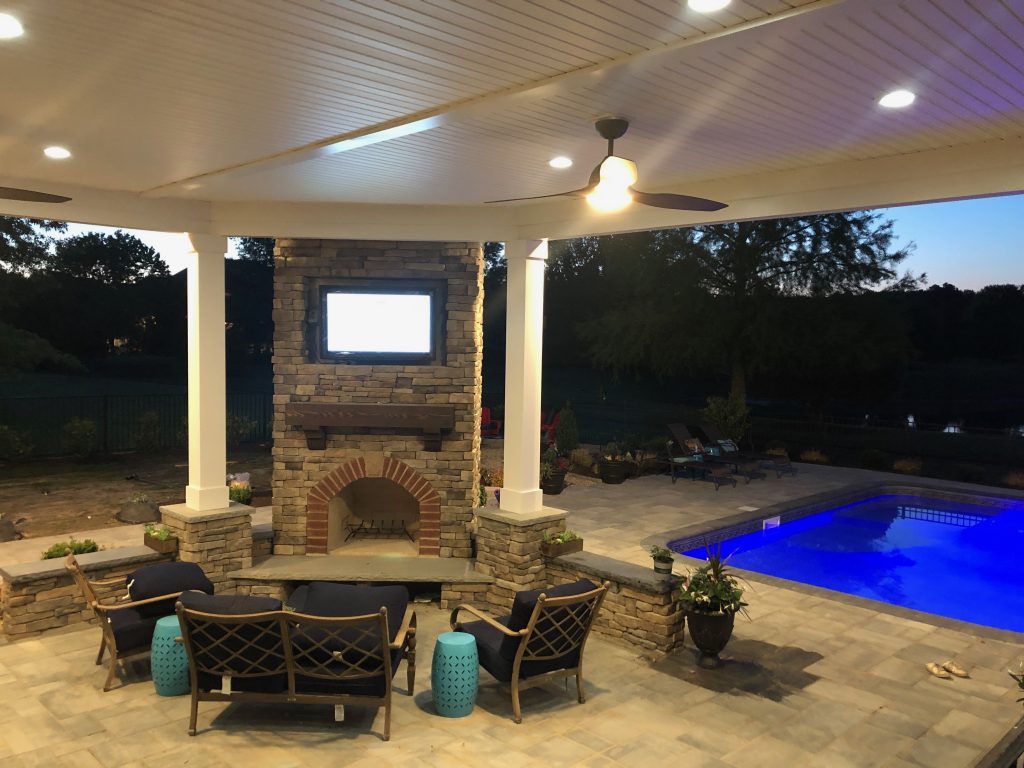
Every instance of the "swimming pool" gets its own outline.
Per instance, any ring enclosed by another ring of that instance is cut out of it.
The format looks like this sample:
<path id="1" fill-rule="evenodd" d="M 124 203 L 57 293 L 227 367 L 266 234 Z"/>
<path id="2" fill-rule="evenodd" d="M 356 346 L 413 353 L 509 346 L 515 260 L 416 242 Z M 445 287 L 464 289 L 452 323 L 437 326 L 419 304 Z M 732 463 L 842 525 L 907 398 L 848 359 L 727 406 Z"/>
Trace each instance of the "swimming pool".
<path id="1" fill-rule="evenodd" d="M 1024 547 L 1024 502 L 991 499 L 978 503 L 905 495 L 878 495 L 773 525 L 774 521 L 746 525 L 747 532 L 718 532 L 705 535 L 713 549 L 718 541 L 731 566 L 995 628 L 1024 632 L 1024 569 L 1020 565 Z M 668 543 L 674 551 L 704 560 L 707 548 L 693 537 Z"/>

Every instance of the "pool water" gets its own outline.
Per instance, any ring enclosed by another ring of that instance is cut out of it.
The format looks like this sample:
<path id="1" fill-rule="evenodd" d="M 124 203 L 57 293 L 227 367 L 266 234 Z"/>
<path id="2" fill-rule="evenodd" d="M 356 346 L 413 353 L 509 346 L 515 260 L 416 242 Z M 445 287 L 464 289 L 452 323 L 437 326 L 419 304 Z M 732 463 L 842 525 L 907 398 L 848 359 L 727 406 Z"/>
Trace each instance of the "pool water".
<path id="1" fill-rule="evenodd" d="M 721 540 L 721 552 L 731 566 L 995 628 L 1024 632 L 1024 571 L 1020 559 L 1024 550 L 1024 502 L 1001 502 L 996 505 L 977 505 L 911 496 L 877 496 L 804 517 L 774 527 Z M 704 545 L 686 550 L 671 541 L 672 550 L 700 559 L 707 557 Z"/>

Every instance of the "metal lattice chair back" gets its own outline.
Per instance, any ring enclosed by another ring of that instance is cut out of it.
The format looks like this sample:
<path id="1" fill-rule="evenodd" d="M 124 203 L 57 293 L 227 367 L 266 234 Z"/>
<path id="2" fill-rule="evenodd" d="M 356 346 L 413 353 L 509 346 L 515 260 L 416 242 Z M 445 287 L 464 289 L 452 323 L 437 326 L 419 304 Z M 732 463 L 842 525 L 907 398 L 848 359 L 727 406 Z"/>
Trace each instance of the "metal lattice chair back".
<path id="1" fill-rule="evenodd" d="M 522 652 L 522 661 L 544 661 L 559 658 L 580 650 L 586 639 L 606 591 L 603 587 L 582 594 L 557 598 L 539 598 L 527 628 L 528 632 Z"/>
<path id="2" fill-rule="evenodd" d="M 196 671 L 216 676 L 259 677 L 281 674 L 287 672 L 287 658 L 289 650 L 283 641 L 282 615 L 278 613 L 235 615 L 215 615 L 184 609 L 179 612 L 184 634 L 188 641 Z"/>
<path id="3" fill-rule="evenodd" d="M 361 616 L 329 619 L 301 614 L 302 624 L 288 622 L 289 638 L 296 672 L 305 676 L 335 680 L 357 681 L 385 676 L 390 679 L 391 661 L 386 607 L 378 613 Z"/>

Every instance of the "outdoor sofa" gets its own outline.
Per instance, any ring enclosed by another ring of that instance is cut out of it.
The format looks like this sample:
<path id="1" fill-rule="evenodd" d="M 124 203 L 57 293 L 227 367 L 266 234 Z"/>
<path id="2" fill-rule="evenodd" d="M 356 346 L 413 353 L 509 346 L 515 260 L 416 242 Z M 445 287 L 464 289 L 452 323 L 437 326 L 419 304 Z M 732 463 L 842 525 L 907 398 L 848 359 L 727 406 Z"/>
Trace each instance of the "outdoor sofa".
<path id="1" fill-rule="evenodd" d="M 384 708 L 385 715 L 382 739 L 390 739 L 392 679 L 403 657 L 408 663 L 408 695 L 414 692 L 416 619 L 403 586 L 361 587 L 315 581 L 295 594 L 287 607 L 272 598 L 239 595 L 182 594 L 177 607 L 192 685 L 189 735 L 195 735 L 199 701 L 308 703 L 338 706 L 359 705 Z"/>

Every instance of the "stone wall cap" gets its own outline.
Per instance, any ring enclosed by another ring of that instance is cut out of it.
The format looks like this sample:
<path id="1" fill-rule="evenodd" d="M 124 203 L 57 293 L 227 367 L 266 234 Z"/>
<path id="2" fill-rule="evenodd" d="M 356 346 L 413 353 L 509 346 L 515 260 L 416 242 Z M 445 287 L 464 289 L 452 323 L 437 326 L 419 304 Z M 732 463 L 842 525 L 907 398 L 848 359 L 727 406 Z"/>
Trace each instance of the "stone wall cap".
<path id="1" fill-rule="evenodd" d="M 585 552 L 579 552 L 552 558 L 552 562 L 597 577 L 610 580 L 619 584 L 658 594 L 664 594 L 676 588 L 681 581 L 681 577 L 656 574 L 652 569 L 597 554 Z"/>
<path id="2" fill-rule="evenodd" d="M 76 558 L 85 572 L 129 565 L 141 565 L 165 559 L 165 556 L 145 546 L 113 548 L 92 553 L 77 555 Z M 56 577 L 70 575 L 65 567 L 65 561 L 63 557 L 11 565 L 0 568 L 0 576 L 13 586 Z"/>
<path id="3" fill-rule="evenodd" d="M 254 511 L 254 507 L 236 502 L 230 502 L 228 507 L 212 510 L 194 510 L 183 503 L 171 505 L 161 506 L 160 510 L 162 514 L 187 523 L 192 522 L 202 522 L 229 518 L 248 514 L 249 516 Z"/>
<path id="4" fill-rule="evenodd" d="M 513 526 L 530 526 L 541 523 L 552 522 L 566 518 L 569 513 L 564 510 L 545 506 L 540 510 L 527 513 L 510 512 L 495 508 L 477 508 L 475 512 L 477 517 L 506 523 Z"/>

